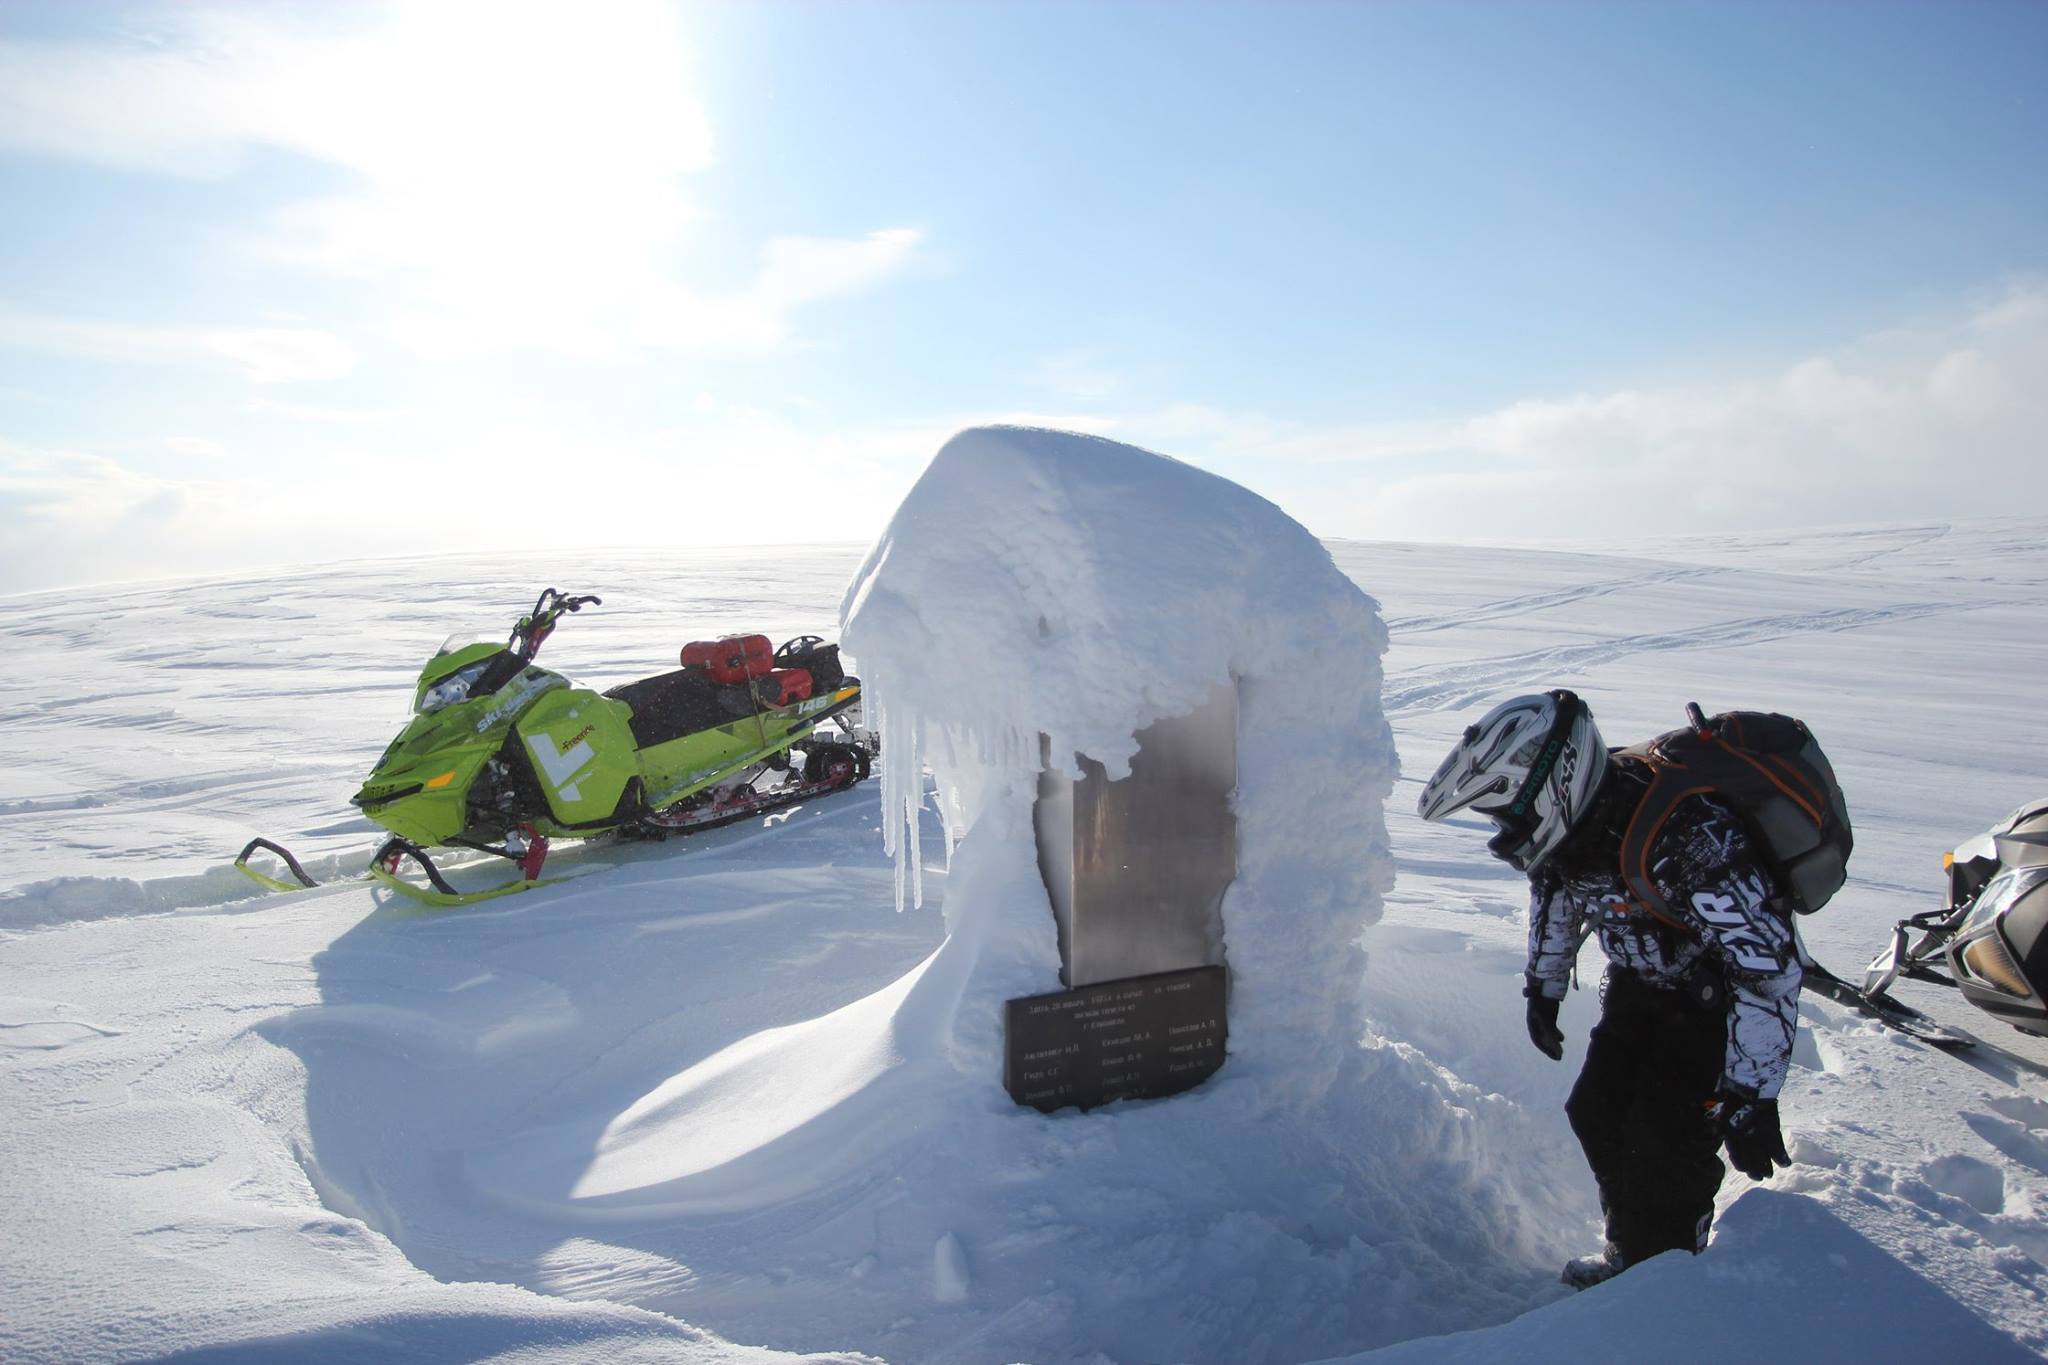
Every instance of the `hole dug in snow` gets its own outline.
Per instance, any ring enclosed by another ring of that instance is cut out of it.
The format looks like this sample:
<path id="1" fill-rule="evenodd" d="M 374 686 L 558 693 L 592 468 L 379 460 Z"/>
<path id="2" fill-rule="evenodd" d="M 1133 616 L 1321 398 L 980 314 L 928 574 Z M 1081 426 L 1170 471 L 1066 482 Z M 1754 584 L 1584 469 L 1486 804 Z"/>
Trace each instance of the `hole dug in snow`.
<path id="1" fill-rule="evenodd" d="M 1796 1032 L 1791 1058 L 1792 1066 L 1825 1074 L 1837 1073 L 1842 1069 L 1839 1055 L 1831 1044 L 1824 1043 L 1814 1028 L 1802 1025 Z"/>
<path id="2" fill-rule="evenodd" d="M 1951 1154 L 1923 1164 L 1920 1169 L 1921 1178 L 1932 1189 L 1961 1200 L 1985 1216 L 1995 1216 L 2004 1212 L 2006 1198 L 2005 1177 L 2001 1169 L 1979 1159 L 1961 1154 Z"/>

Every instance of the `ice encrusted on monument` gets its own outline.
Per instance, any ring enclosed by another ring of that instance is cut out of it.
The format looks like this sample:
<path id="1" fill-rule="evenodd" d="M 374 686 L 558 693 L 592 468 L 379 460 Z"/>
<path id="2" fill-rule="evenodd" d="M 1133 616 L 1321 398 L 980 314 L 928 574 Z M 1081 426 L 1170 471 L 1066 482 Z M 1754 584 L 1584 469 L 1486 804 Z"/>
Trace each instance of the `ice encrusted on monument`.
<path id="1" fill-rule="evenodd" d="M 1316 537 L 1270 502 L 1227 480 L 1162 455 L 1091 436 L 1014 426 L 964 430 L 938 452 L 853 580 L 842 608 L 844 643 L 862 672 L 871 721 L 882 734 L 884 827 L 908 895 L 920 895 L 917 810 L 929 766 L 953 855 L 945 908 L 950 950 L 972 952 L 952 1043 L 996 1077 L 994 1032 L 1004 998 L 1058 988 L 1056 930 L 1036 868 L 1030 820 L 1042 735 L 1076 777 L 1075 753 L 1103 762 L 1112 779 L 1127 773 L 1139 729 L 1195 709 L 1218 684 L 1239 686 L 1239 872 L 1222 909 L 1233 985 L 1231 1071 L 1263 1071 L 1281 1089 L 1326 1084 L 1356 1042 L 1362 929 L 1376 919 L 1391 873 L 1382 809 L 1397 763 L 1379 699 L 1386 634 L 1375 603 L 1339 571 Z"/>

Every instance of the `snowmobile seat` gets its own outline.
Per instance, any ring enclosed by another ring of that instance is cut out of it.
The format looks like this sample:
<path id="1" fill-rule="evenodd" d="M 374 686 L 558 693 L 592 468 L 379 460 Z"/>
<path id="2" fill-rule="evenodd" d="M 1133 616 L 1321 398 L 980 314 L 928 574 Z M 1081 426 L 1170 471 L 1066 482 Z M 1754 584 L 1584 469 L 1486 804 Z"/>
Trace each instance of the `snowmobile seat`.
<path id="1" fill-rule="evenodd" d="M 772 648 L 767 636 L 755 634 L 729 637 L 710 642 L 691 642 L 682 648 L 680 661 L 685 669 L 701 667 L 714 682 L 726 685 L 743 685 L 752 679 L 766 676 L 773 667 Z"/>
<path id="2" fill-rule="evenodd" d="M 615 687 L 603 693 L 608 698 L 624 702 L 631 708 L 630 727 L 636 746 L 643 749 L 731 721 L 716 694 L 727 689 L 717 688 L 701 670 L 682 669 Z"/>

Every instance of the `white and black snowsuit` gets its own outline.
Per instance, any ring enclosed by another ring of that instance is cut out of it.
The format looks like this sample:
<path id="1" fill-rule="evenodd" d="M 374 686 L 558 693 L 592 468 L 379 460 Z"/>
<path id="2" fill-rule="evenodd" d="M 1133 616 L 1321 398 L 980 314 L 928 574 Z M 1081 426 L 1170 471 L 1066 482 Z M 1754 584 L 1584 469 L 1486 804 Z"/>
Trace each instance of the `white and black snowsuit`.
<path id="1" fill-rule="evenodd" d="M 1669 1249 L 1701 1250 L 1724 1169 L 1718 1155 L 1720 1138 L 1706 1107 L 1724 1085 L 1764 1098 L 1775 1097 L 1786 1075 L 1796 1022 L 1801 970 L 1790 922 L 1769 900 L 1775 892 L 1769 872 L 1734 813 L 1709 797 L 1692 797 L 1675 808 L 1651 849 L 1649 871 L 1682 928 L 1657 920 L 1629 894 L 1620 874 L 1620 839 L 1649 781 L 1640 764 L 1618 757 L 1585 821 L 1532 878 L 1528 972 L 1532 990 L 1560 1000 L 1570 984 L 1578 951 L 1588 933 L 1596 934 L 1609 961 L 1600 1020 L 1591 1033 L 1586 1060 L 1566 1109 L 1598 1184 L 1609 1240 L 1626 1266 Z"/>

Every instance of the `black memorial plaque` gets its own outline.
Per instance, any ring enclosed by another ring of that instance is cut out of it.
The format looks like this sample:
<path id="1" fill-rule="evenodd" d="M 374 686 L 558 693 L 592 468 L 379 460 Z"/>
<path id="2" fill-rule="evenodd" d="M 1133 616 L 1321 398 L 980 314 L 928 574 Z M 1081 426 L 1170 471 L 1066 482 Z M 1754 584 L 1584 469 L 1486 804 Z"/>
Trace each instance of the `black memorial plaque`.
<path id="1" fill-rule="evenodd" d="M 1004 1087 L 1016 1102 L 1048 1112 L 1073 1104 L 1085 1109 L 1117 1099 L 1159 1097 L 1190 1089 L 1214 1073 L 1224 1062 L 1227 1041 L 1225 968 L 1217 965 L 1097 983 L 1072 990 L 1009 1000 L 1006 1009 Z"/>

